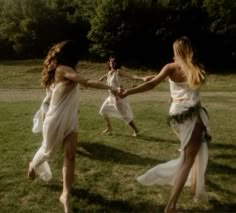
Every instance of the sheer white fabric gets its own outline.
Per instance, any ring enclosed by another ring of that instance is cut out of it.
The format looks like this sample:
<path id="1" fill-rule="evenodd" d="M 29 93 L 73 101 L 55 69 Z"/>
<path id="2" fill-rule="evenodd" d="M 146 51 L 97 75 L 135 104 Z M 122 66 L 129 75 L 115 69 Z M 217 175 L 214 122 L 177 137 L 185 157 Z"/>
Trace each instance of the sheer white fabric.
<path id="1" fill-rule="evenodd" d="M 143 175 L 138 177 L 137 180 L 140 183 L 144 185 L 151 185 L 155 184 L 164 185 L 174 185 L 176 175 L 184 160 L 184 149 L 189 141 L 195 126 L 198 118 L 197 116 L 192 119 L 188 119 L 182 123 L 177 123 L 175 127 L 176 127 L 179 134 L 180 143 L 180 154 L 179 158 L 160 164 L 149 170 Z M 169 80 L 170 84 L 170 90 L 172 99 L 172 103 L 170 107 L 169 114 L 174 115 L 180 113 L 197 104 L 200 100 L 199 91 L 195 91 L 191 90 L 187 87 L 185 83 L 177 83 Z M 196 201 L 202 200 L 206 201 L 208 198 L 205 188 L 205 173 L 207 165 L 208 159 L 208 146 L 203 135 L 201 146 L 195 160 L 196 170 L 196 193 L 194 199 Z M 205 111 L 201 109 L 200 113 L 200 117 L 204 125 L 209 132 L 208 125 L 208 117 Z M 185 185 L 190 186 L 191 184 L 191 171 Z"/>
<path id="2" fill-rule="evenodd" d="M 51 89 L 46 89 L 46 96 L 43 101 L 40 108 L 36 113 L 34 116 L 33 121 L 33 126 L 32 131 L 33 133 L 37 133 L 42 132 L 43 123 L 44 117 L 47 112 L 49 108 L 49 104 L 51 99 L 52 93 Z"/>
<path id="3" fill-rule="evenodd" d="M 133 119 L 133 113 L 129 104 L 126 98 L 121 99 L 121 98 L 114 96 L 109 90 L 109 95 L 104 102 L 101 107 L 99 113 L 102 115 L 106 115 L 109 117 L 114 117 L 123 120 L 127 123 L 130 123 Z M 119 88 L 120 86 L 120 82 L 119 75 L 117 71 L 109 71 L 107 77 L 107 84 L 115 89 Z"/>
<path id="4" fill-rule="evenodd" d="M 77 132 L 78 120 L 78 101 L 79 89 L 77 84 L 62 82 L 57 84 L 49 90 L 46 91 L 46 96 L 39 110 L 35 115 L 33 121 L 33 132 L 36 133 L 42 131 L 43 138 L 42 145 L 36 153 L 31 163 L 31 167 L 33 167 L 37 175 L 42 179 L 46 181 L 50 180 L 52 176 L 51 170 L 47 161 L 49 157 L 57 151 L 63 146 L 63 142 L 66 136 L 73 132 Z M 43 121 L 43 116 L 45 117 Z"/>

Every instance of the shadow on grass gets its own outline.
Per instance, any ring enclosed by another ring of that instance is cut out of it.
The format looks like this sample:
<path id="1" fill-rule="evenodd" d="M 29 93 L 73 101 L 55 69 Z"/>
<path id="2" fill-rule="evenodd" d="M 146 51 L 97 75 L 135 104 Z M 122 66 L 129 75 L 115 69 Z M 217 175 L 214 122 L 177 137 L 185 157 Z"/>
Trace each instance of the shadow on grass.
<path id="1" fill-rule="evenodd" d="M 161 142 L 170 143 L 177 144 L 178 142 L 178 140 L 168 140 L 161 138 L 150 136 L 146 136 L 148 135 L 141 134 L 136 137 L 135 137 L 131 135 L 126 135 L 118 133 L 112 133 L 112 135 L 125 137 L 127 138 L 131 138 L 135 140 L 140 140 L 152 142 Z"/>
<path id="2" fill-rule="evenodd" d="M 208 210 L 208 212 L 217 212 L 222 213 L 231 212 L 235 212 L 236 206 L 236 204 L 234 203 L 228 204 L 222 203 L 217 200 L 213 199 L 215 200 L 210 200 L 209 202 L 214 206 L 213 208 Z"/>
<path id="3" fill-rule="evenodd" d="M 236 174 L 236 169 L 235 169 L 231 167 L 226 165 L 222 165 L 218 163 L 214 162 L 210 160 L 209 159 L 208 167 L 207 169 L 209 173 L 213 173 L 222 174 L 230 175 L 231 176 Z"/>
<path id="4" fill-rule="evenodd" d="M 219 202 L 215 202 L 215 200 L 213 201 L 209 201 L 213 206 L 214 204 L 214 207 L 210 209 L 204 210 L 200 210 L 196 208 L 194 208 L 190 210 L 184 211 L 186 213 L 227 213 L 232 212 L 230 213 L 235 213 L 236 205 L 234 204 L 220 204 Z"/>
<path id="5" fill-rule="evenodd" d="M 89 189 L 77 188 L 73 188 L 72 191 L 73 205 L 72 203 L 74 213 L 85 212 L 129 212 L 144 213 L 163 212 L 165 207 L 166 206 L 160 205 L 159 206 L 154 203 L 148 201 L 138 202 L 133 203 L 132 201 L 120 199 L 115 199 L 107 198 L 95 192 L 91 192 Z M 189 213 L 187 212 L 194 213 L 222 213 L 235 212 L 236 207 L 235 203 L 226 204 L 219 201 L 220 200 L 210 198 L 209 203 L 212 207 L 208 209 L 202 209 L 197 207 L 193 207 L 190 209 L 183 209 L 184 212 Z M 53 191 L 61 192 L 62 185 L 55 183 L 53 183 L 49 185 L 43 185 L 48 188 Z M 208 180 L 207 184 L 216 191 L 217 190 L 222 190 L 222 189 L 215 184 Z M 87 202 L 86 209 L 78 207 L 80 201 Z M 93 209 L 88 209 L 91 204 Z M 229 193 L 227 190 L 223 190 L 225 193 Z"/>
<path id="6" fill-rule="evenodd" d="M 236 204 L 235 203 L 229 204 L 222 203 L 215 199 L 211 199 L 213 200 L 209 200 L 209 204 L 213 206 L 214 207 L 204 210 L 200 210 L 196 208 L 192 208 L 192 209 L 184 212 L 189 213 L 187 212 L 195 213 L 230 213 L 228 212 L 234 213 L 236 208 Z"/>
<path id="7" fill-rule="evenodd" d="M 208 179 L 206 184 L 209 188 L 211 192 L 212 191 L 216 193 L 217 193 L 218 190 L 219 193 L 223 193 L 226 194 L 230 196 L 234 196 L 234 197 L 236 196 L 236 192 L 233 192 L 229 190 L 223 188 L 213 182 L 209 180 Z"/>
<path id="8" fill-rule="evenodd" d="M 95 204 L 99 205 L 99 212 L 143 212 L 153 212 L 155 209 L 155 212 L 163 212 L 164 206 L 158 206 L 153 203 L 147 202 L 141 202 L 133 203 L 127 200 L 115 199 L 108 199 L 97 193 L 91 192 L 87 190 L 79 188 L 75 188 L 72 192 L 73 197 L 77 197 L 80 201 L 82 199 L 87 200 L 88 205 L 91 204 Z M 83 212 L 83 209 L 81 209 L 74 207 L 74 209 L 73 209 L 75 213 L 79 212 Z M 85 212 L 89 211 L 90 210 L 86 209 Z"/>
<path id="9" fill-rule="evenodd" d="M 141 135 L 137 137 L 139 138 L 139 139 L 147 141 L 156 142 L 161 142 L 170 143 L 176 144 L 180 143 L 176 140 L 168 140 L 156 137 L 143 135 Z"/>
<path id="10" fill-rule="evenodd" d="M 220 155 L 215 155 L 215 158 L 230 159 L 236 159 L 236 156 L 231 154 L 218 154 Z"/>
<path id="11" fill-rule="evenodd" d="M 210 148 L 219 149 L 232 149 L 232 150 L 236 149 L 236 145 L 230 144 L 224 144 L 216 143 L 212 142 L 212 144 L 211 142 L 209 146 Z"/>
<path id="12" fill-rule="evenodd" d="M 152 213 L 155 209 L 155 212 L 163 212 L 164 208 L 164 206 L 157 206 L 156 204 L 146 201 L 148 202 L 141 202 L 133 203 L 127 200 L 115 199 L 106 198 L 99 194 L 94 192 L 92 192 L 86 189 L 78 188 L 74 187 L 76 188 L 72 188 L 72 196 L 74 205 L 73 210 L 74 213 L 81 212 L 129 212 Z M 57 192 L 61 192 L 62 187 L 60 184 L 52 183 L 52 184 L 45 186 L 50 188 L 50 190 Z M 77 199 L 80 200 L 85 200 L 87 203 L 88 208 L 84 209 L 83 209 L 76 207 L 78 204 Z M 97 210 L 94 209 L 89 210 L 89 205 L 93 205 L 93 208 L 95 207 Z M 95 205 L 97 205 L 97 207 L 94 206 Z"/>
<path id="13" fill-rule="evenodd" d="M 121 164 L 132 165 L 154 165 L 159 163 L 161 162 L 156 159 L 141 157 L 139 155 L 131 154 L 131 153 L 120 150 L 113 147 L 109 147 L 109 146 L 97 143 L 81 142 L 79 144 L 79 149 L 77 149 L 77 154 L 88 157 L 88 158 L 103 161 L 111 161 L 116 162 Z"/>

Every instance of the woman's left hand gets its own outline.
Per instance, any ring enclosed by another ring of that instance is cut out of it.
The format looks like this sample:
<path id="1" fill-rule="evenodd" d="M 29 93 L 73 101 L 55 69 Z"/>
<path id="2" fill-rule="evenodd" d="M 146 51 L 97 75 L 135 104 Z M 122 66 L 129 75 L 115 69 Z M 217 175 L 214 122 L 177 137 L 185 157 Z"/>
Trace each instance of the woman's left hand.
<path id="1" fill-rule="evenodd" d="M 127 95 L 127 90 L 121 89 L 119 90 L 117 95 L 121 98 L 125 98 Z"/>

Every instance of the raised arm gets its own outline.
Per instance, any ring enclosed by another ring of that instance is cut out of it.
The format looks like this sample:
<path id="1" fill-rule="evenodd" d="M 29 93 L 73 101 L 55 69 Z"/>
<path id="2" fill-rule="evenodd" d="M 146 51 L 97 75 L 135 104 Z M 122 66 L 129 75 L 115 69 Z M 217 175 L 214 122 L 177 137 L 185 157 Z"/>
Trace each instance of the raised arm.
<path id="1" fill-rule="evenodd" d="M 159 74 L 158 74 L 150 80 L 149 81 L 142 84 L 136 87 L 129 89 L 128 89 L 124 91 L 119 94 L 120 97 L 125 97 L 129 95 L 130 95 L 147 91 L 152 89 L 162 81 L 168 76 L 172 73 L 173 69 L 172 68 L 169 64 L 166 64 L 162 69 Z"/>

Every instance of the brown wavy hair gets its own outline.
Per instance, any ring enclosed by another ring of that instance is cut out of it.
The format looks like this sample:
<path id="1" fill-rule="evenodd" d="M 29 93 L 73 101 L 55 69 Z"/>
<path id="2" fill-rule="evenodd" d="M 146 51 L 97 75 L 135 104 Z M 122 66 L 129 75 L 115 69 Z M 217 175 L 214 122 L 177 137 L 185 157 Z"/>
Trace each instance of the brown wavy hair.
<path id="1" fill-rule="evenodd" d="M 114 60 L 115 62 L 114 70 L 115 69 L 120 69 L 120 65 L 118 61 L 117 63 L 117 60 L 115 56 L 113 55 L 111 55 L 108 60 L 107 62 L 108 70 L 111 70 L 110 63 L 111 60 Z"/>
<path id="2" fill-rule="evenodd" d="M 49 88 L 55 81 L 55 74 L 56 68 L 60 65 L 62 65 L 71 66 L 74 70 L 78 62 L 79 56 L 79 48 L 77 42 L 69 40 L 66 41 L 63 41 L 52 46 L 48 52 L 48 53 L 44 61 L 43 66 L 44 66 L 41 75 L 41 83 L 45 88 Z"/>

